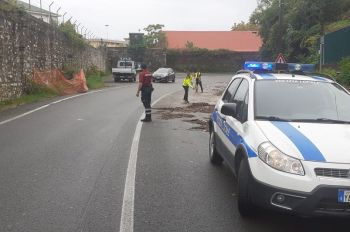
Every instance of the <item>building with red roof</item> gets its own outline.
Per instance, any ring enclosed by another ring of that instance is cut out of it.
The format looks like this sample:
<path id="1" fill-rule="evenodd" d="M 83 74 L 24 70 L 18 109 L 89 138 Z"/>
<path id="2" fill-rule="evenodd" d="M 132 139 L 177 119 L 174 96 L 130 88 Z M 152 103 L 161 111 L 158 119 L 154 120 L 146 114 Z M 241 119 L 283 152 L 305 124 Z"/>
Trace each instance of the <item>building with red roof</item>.
<path id="1" fill-rule="evenodd" d="M 257 31 L 164 31 L 167 38 L 168 49 L 186 49 L 186 44 L 193 43 L 193 47 L 204 48 L 209 50 L 213 50 L 224 49 L 237 52 L 243 52 L 254 53 L 259 51 L 262 45 L 262 40 Z"/>

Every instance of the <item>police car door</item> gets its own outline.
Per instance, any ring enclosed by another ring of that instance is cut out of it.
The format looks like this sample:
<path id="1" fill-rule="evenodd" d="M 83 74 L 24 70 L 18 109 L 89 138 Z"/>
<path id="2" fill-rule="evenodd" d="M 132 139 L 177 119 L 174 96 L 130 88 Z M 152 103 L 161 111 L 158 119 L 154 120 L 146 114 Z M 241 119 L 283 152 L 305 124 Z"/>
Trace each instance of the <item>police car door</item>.
<path id="1" fill-rule="evenodd" d="M 236 110 L 236 117 L 230 116 L 226 116 L 226 125 L 229 132 L 229 141 L 232 148 L 229 153 L 226 153 L 231 156 L 226 158 L 230 163 L 231 168 L 234 168 L 234 157 L 237 146 L 241 143 L 241 139 L 244 133 L 244 129 L 243 124 L 247 121 L 248 113 L 248 102 L 249 82 L 245 79 L 243 79 L 234 95 L 229 101 L 229 103 L 235 103 L 237 107 Z"/>
<path id="2" fill-rule="evenodd" d="M 226 90 L 223 96 L 219 102 L 218 103 L 215 110 L 216 110 L 217 116 L 216 121 L 217 127 L 216 131 L 217 135 L 215 140 L 218 151 L 228 163 L 232 163 L 232 153 L 232 149 L 236 149 L 235 148 L 230 142 L 229 133 L 229 128 L 226 121 L 227 117 L 227 116 L 222 114 L 221 112 L 221 108 L 224 103 L 229 103 L 234 96 L 242 80 L 241 78 L 237 78 L 235 79 L 234 79 Z"/>

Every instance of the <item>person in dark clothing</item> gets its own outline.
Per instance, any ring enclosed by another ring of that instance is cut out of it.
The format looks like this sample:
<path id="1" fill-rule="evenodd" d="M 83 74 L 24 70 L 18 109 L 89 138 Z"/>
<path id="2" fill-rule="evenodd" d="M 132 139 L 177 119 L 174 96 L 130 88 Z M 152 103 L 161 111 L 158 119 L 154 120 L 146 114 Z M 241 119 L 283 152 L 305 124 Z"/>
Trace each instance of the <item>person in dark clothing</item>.
<path id="1" fill-rule="evenodd" d="M 194 85 L 196 85 L 195 89 L 197 93 L 198 91 L 198 86 L 200 86 L 202 94 L 203 92 L 203 88 L 201 78 L 201 73 L 202 72 L 198 71 L 194 73 L 196 84 Z"/>
<path id="2" fill-rule="evenodd" d="M 151 98 L 153 90 L 154 90 L 152 84 L 152 75 L 145 64 L 141 65 L 142 70 L 140 74 L 139 75 L 139 83 L 136 95 L 138 98 L 141 90 L 141 100 L 145 108 L 145 118 L 140 121 L 146 122 L 150 122 L 152 121 L 151 114 Z"/>

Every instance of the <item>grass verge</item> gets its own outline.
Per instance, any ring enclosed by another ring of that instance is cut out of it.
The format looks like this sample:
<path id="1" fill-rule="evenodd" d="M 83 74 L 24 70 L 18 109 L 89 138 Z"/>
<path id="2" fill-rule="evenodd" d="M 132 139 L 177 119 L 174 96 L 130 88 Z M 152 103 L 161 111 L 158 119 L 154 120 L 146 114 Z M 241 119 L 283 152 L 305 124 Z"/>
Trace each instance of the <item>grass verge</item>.
<path id="1" fill-rule="evenodd" d="M 42 87 L 35 87 L 33 90 L 28 93 L 25 94 L 18 98 L 2 101 L 0 103 L 0 112 L 7 109 L 14 108 L 20 105 L 37 102 L 55 97 L 57 94 L 52 91 L 49 90 Z"/>
<path id="2" fill-rule="evenodd" d="M 17 107 L 17 106 L 49 99 L 58 96 L 58 94 L 53 91 L 52 91 L 45 87 L 36 85 L 37 84 L 32 83 L 29 91 L 18 98 L 2 101 L 0 101 L 0 112 L 5 110 L 8 109 Z M 102 73 L 98 73 L 94 72 L 96 73 L 88 73 L 86 76 L 87 85 L 90 90 L 103 88 L 105 86 L 104 82 L 108 75 L 101 72 Z"/>
<path id="3" fill-rule="evenodd" d="M 99 89 L 104 87 L 104 76 L 97 74 L 91 74 L 86 76 L 87 85 L 90 90 L 93 89 Z"/>

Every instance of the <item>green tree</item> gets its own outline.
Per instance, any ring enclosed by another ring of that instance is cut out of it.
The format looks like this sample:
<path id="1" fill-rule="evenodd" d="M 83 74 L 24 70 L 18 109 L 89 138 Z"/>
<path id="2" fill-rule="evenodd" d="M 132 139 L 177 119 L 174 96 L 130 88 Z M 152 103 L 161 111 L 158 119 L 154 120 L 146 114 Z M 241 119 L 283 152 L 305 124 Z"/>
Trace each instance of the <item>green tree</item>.
<path id="1" fill-rule="evenodd" d="M 167 46 L 167 40 L 164 32 L 162 32 L 162 28 L 165 26 L 161 24 L 152 24 L 143 29 L 146 31 L 146 35 L 144 36 L 145 46 L 148 48 L 166 48 Z"/>
<path id="2" fill-rule="evenodd" d="M 258 24 L 260 28 L 259 33 L 263 40 L 263 46 L 261 50 L 261 55 L 263 59 L 274 59 L 278 53 L 284 53 L 289 61 L 295 62 L 300 61 L 316 62 L 318 57 L 318 43 L 320 36 L 326 32 L 326 26 L 338 20 L 342 20 L 342 15 L 350 10 L 350 0 L 264 0 L 260 0 L 257 7 L 250 18 L 250 23 Z"/>
<path id="3" fill-rule="evenodd" d="M 235 24 L 231 27 L 231 31 L 258 31 L 259 29 L 259 25 L 254 24 L 249 22 L 247 23 L 246 23 L 243 21 L 239 22 L 241 23 L 233 23 Z"/>
<path id="4" fill-rule="evenodd" d="M 83 39 L 82 35 L 78 34 L 75 29 L 75 25 L 73 24 L 69 21 L 66 22 L 61 24 L 58 27 L 60 31 L 64 33 L 69 40 L 75 45 L 81 48 L 86 46 L 87 44 L 85 40 Z"/>
<path id="5" fill-rule="evenodd" d="M 340 63 L 340 79 L 341 83 L 342 83 L 348 86 L 350 85 L 350 57 L 345 57 L 347 58 L 343 58 Z"/>
<path id="6" fill-rule="evenodd" d="M 193 42 L 191 41 L 187 41 L 185 45 L 186 49 L 194 49 L 195 47 Z"/>

